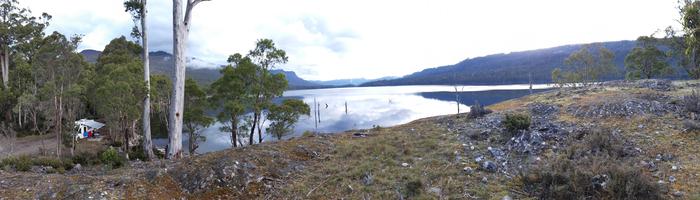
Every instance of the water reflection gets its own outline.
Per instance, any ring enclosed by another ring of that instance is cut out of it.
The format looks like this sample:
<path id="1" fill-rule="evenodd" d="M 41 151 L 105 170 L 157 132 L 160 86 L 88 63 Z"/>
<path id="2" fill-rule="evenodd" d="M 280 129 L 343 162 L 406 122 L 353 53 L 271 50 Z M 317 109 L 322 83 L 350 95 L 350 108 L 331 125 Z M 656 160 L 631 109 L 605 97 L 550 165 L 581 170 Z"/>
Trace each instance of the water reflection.
<path id="1" fill-rule="evenodd" d="M 376 125 L 383 127 L 406 123 L 421 118 L 439 115 L 452 114 L 457 112 L 454 90 L 454 86 L 390 86 L 386 87 L 364 87 L 303 90 L 286 91 L 283 98 L 296 98 L 302 100 L 311 106 L 316 102 L 320 109 L 320 122 L 315 124 L 313 114 L 309 116 L 302 116 L 296 125 L 293 133 L 284 138 L 300 136 L 304 131 L 314 131 L 324 133 L 332 133 L 355 129 L 366 129 Z M 529 94 L 528 85 L 503 85 L 499 86 L 470 86 L 458 87 L 460 98 L 460 112 L 468 112 L 469 108 L 465 104 L 471 105 L 476 99 L 483 105 L 488 105 Z M 201 132 L 208 139 L 200 145 L 198 152 L 202 153 L 219 150 L 231 147 L 229 133 L 220 132 L 221 123 L 217 123 Z M 545 90 L 550 87 L 546 85 L 534 85 L 535 92 Z M 156 144 L 166 144 L 168 139 L 156 139 Z M 275 140 L 271 136 L 264 134 L 264 141 L 270 141 Z M 182 146 L 187 147 L 187 143 Z"/>

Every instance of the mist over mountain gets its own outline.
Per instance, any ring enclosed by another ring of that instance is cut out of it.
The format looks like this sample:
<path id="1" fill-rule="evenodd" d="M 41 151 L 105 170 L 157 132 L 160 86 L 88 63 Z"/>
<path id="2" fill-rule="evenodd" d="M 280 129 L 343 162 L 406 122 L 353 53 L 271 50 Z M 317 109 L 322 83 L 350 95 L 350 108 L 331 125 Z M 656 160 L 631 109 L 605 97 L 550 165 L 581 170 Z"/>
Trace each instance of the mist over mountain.
<path id="1" fill-rule="evenodd" d="M 535 50 L 497 54 L 463 60 L 457 64 L 426 69 L 400 78 L 389 80 L 383 80 L 365 83 L 361 86 L 407 85 L 427 85 L 434 84 L 445 85 L 458 84 L 481 85 L 510 84 L 528 83 L 530 72 L 534 83 L 547 83 L 551 82 L 551 73 L 553 69 L 563 67 L 565 59 L 572 53 L 580 49 L 585 44 L 575 44 Z M 615 56 L 614 62 L 618 69 L 618 73 L 601 77 L 605 80 L 624 78 L 624 61 L 625 57 L 636 45 L 636 41 L 626 41 L 619 41 L 595 43 L 591 49 L 592 53 L 596 49 L 595 45 L 599 44 L 613 52 Z M 670 78 L 679 78 L 687 76 L 683 70 L 674 68 L 676 73 L 668 77 Z"/>

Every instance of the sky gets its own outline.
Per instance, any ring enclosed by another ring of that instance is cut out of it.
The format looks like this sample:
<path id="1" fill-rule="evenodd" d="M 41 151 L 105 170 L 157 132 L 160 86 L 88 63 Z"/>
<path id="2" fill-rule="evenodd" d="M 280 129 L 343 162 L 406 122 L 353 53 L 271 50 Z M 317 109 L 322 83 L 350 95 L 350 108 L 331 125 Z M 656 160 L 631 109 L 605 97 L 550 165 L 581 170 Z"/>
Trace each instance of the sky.
<path id="1" fill-rule="evenodd" d="M 201 3 L 194 8 L 187 55 L 210 63 L 224 64 L 228 56 L 235 53 L 246 53 L 255 46 L 255 41 L 262 38 L 272 39 L 278 47 L 286 51 L 290 61 L 278 68 L 295 72 L 306 80 L 325 80 L 355 78 L 374 78 L 405 75 L 428 68 L 454 64 L 468 58 L 571 44 L 624 40 L 633 40 L 642 35 L 649 35 L 670 25 L 678 27 L 677 0 L 509 0 L 487 1 L 463 0 L 361 0 L 346 1 L 325 0 L 214 0 Z M 133 22 L 130 15 L 124 11 L 122 0 L 20 0 L 21 7 L 29 7 L 36 16 L 45 11 L 53 16 L 48 32 L 58 31 L 66 35 L 83 34 L 83 41 L 79 48 L 101 50 L 111 40 L 122 35 L 129 36 Z M 151 50 L 172 52 L 172 0 L 148 0 L 149 45 Z"/>

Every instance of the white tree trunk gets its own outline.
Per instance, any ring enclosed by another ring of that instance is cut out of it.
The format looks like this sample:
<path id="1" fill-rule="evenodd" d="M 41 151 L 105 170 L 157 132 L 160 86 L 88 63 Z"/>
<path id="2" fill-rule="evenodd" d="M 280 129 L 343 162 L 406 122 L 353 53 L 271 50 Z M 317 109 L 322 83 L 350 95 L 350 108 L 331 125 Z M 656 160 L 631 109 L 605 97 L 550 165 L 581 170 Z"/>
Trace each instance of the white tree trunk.
<path id="1" fill-rule="evenodd" d="M 173 39 L 174 71 L 173 89 L 168 116 L 168 130 L 169 134 L 168 158 L 173 159 L 182 158 L 182 131 L 183 125 L 184 103 L 185 71 L 185 55 L 187 38 L 189 31 L 192 10 L 194 6 L 204 0 L 187 0 L 186 8 L 183 19 L 182 0 L 173 0 Z"/>
<path id="2" fill-rule="evenodd" d="M 3 47 L 0 50 L 3 53 L 1 54 L 0 55 L 0 67 L 2 71 L 2 78 L 3 84 L 5 88 L 8 88 L 9 82 L 9 48 L 5 47 Z"/>
<path id="3" fill-rule="evenodd" d="M 147 0 L 142 0 L 143 8 L 141 15 L 141 31 L 143 51 L 144 80 L 146 85 L 146 89 L 147 93 L 143 103 L 143 112 L 142 116 L 143 130 L 143 134 L 144 138 L 143 143 L 144 150 L 147 157 L 150 160 L 154 159 L 154 155 L 152 145 L 151 131 L 150 118 L 150 77 L 149 54 L 148 37 L 146 20 L 147 14 Z"/>

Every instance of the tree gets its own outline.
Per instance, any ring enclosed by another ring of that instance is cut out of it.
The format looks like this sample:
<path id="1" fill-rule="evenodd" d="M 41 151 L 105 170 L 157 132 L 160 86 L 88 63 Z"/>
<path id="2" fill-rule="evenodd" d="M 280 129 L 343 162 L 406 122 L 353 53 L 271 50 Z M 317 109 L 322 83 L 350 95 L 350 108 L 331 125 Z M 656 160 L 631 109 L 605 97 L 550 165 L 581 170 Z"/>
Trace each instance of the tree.
<path id="1" fill-rule="evenodd" d="M 198 147 L 198 141 L 206 141 L 205 137 L 199 134 L 200 129 L 208 127 L 213 123 L 213 119 L 205 114 L 205 109 L 208 107 L 207 102 L 207 95 L 198 85 L 193 79 L 187 79 L 185 93 L 185 102 L 184 125 L 189 134 L 189 149 L 190 155 L 194 155 L 195 151 Z"/>
<path id="2" fill-rule="evenodd" d="M 597 54 L 591 53 L 590 49 L 592 45 L 584 45 L 579 50 L 574 52 L 567 57 L 564 62 L 565 67 L 563 69 L 559 69 L 557 73 L 552 73 L 557 76 L 552 78 L 565 84 L 569 84 L 573 86 L 580 84 L 586 86 L 599 81 L 602 76 L 609 75 L 616 72 L 616 68 L 614 62 L 614 53 L 602 46 L 598 46 L 596 53 Z M 557 71 L 558 68 L 554 70 Z"/>
<path id="3" fill-rule="evenodd" d="M 637 79 L 644 78 L 648 79 L 657 76 L 668 75 L 673 73 L 672 67 L 666 62 L 667 54 L 656 47 L 656 39 L 652 37 L 642 36 L 637 39 L 639 45 L 633 49 L 625 58 L 625 65 L 627 70 L 626 79 Z"/>
<path id="4" fill-rule="evenodd" d="M 269 110 L 267 117 L 271 122 L 270 126 L 267 128 L 267 132 L 273 135 L 279 140 L 288 133 L 292 131 L 295 123 L 296 123 L 301 115 L 310 115 L 310 108 L 307 104 L 300 100 L 296 99 L 286 99 L 279 105 L 272 105 Z"/>
<path id="5" fill-rule="evenodd" d="M 148 38 L 146 22 L 147 12 L 147 0 L 128 0 L 123 3 L 127 11 L 131 13 L 133 19 L 140 22 L 140 31 L 138 25 L 135 25 L 132 30 L 132 36 L 136 38 L 140 38 L 142 43 L 142 57 L 144 73 L 143 77 L 146 87 L 146 94 L 143 103 L 142 124 L 143 138 L 143 148 L 148 159 L 152 159 L 155 158 L 153 151 L 151 135 L 150 114 L 150 78 L 149 57 Z"/>
<path id="6" fill-rule="evenodd" d="M 216 118 L 225 125 L 220 130 L 231 133 L 231 142 L 234 147 L 237 147 L 239 124 L 241 117 L 254 100 L 254 87 L 257 82 L 256 72 L 258 72 L 258 66 L 252 63 L 250 59 L 239 54 L 234 54 L 227 59 L 230 64 L 221 70 L 222 77 L 215 81 L 211 86 L 211 100 L 214 106 L 222 108 Z"/>
<path id="7" fill-rule="evenodd" d="M 682 0 L 679 9 L 681 17 L 680 21 L 683 27 L 683 34 L 680 45 L 675 46 L 677 50 L 682 50 L 682 58 L 679 63 L 687 72 L 691 78 L 700 79 L 700 12 L 700 1 L 692 0 Z M 671 29 L 667 29 L 667 35 L 670 35 L 672 39 L 676 39 L 675 32 Z M 674 41 L 678 40 L 671 40 Z"/>
<path id="8" fill-rule="evenodd" d="M 126 38 L 122 36 L 111 41 L 105 48 L 100 56 L 96 67 L 99 75 L 96 85 L 94 89 L 95 106 L 99 114 L 106 118 L 108 122 L 107 124 L 110 128 L 114 128 L 124 136 L 124 150 L 128 152 L 132 143 L 136 143 L 138 140 L 135 133 L 135 128 L 141 113 L 139 108 L 146 93 L 145 84 L 142 77 L 143 73 L 143 68 L 139 56 L 141 49 L 139 45 L 126 40 Z"/>
<path id="9" fill-rule="evenodd" d="M 84 72 L 87 71 L 87 65 L 81 55 L 75 52 L 80 40 L 79 36 L 69 40 L 64 36 L 59 33 L 55 32 L 45 38 L 42 46 L 36 53 L 33 64 L 37 78 L 38 85 L 41 85 L 41 89 L 43 96 L 43 101 L 50 101 L 52 106 L 47 110 L 47 116 L 53 116 L 54 128 L 57 144 L 56 155 L 60 157 L 62 141 L 64 136 L 62 130 L 64 126 L 72 127 L 72 122 L 76 116 L 74 112 L 79 109 L 81 101 L 84 96 L 85 87 L 81 84 L 80 80 L 87 80 Z M 64 124 L 63 119 L 66 118 L 69 125 Z"/>
<path id="10" fill-rule="evenodd" d="M 4 87 L 9 88 L 9 69 L 12 54 L 17 53 L 17 50 L 23 46 L 27 46 L 30 41 L 35 37 L 42 38 L 45 27 L 48 26 L 48 20 L 52 17 L 44 12 L 39 18 L 31 16 L 31 12 L 27 9 L 18 7 L 18 0 L 0 0 L 0 70 Z"/>
<path id="11" fill-rule="evenodd" d="M 167 155 L 168 159 L 174 159 L 182 157 L 182 138 L 183 118 L 185 79 L 185 49 L 191 23 L 192 11 L 196 5 L 206 0 L 186 0 L 187 4 L 185 9 L 184 18 L 182 12 L 182 0 L 173 0 L 173 36 L 174 74 L 173 90 L 170 107 L 168 128 L 169 134 L 169 143 Z"/>
<path id="12" fill-rule="evenodd" d="M 167 132 L 168 124 L 168 106 L 170 102 L 170 98 L 172 93 L 172 82 L 170 78 L 165 75 L 160 74 L 151 75 L 150 81 L 151 111 L 150 113 L 151 115 L 150 119 L 151 121 L 152 136 L 167 137 L 168 131 Z"/>
<path id="13" fill-rule="evenodd" d="M 262 142 L 261 127 L 260 119 L 262 116 L 262 111 L 270 105 L 273 98 L 276 97 L 281 96 L 287 86 L 286 83 L 280 85 L 280 81 L 275 81 L 285 77 L 283 75 L 279 76 L 271 75 L 269 71 L 273 69 L 277 65 L 287 63 L 288 59 L 284 50 L 277 48 L 272 40 L 268 39 L 259 39 L 256 44 L 255 48 L 249 52 L 248 56 L 253 63 L 259 66 L 259 69 L 257 73 L 260 78 L 258 81 L 256 88 L 255 101 L 253 108 L 253 121 L 250 133 L 249 144 L 253 144 L 254 131 L 257 126 L 259 138 L 258 143 Z M 272 83 L 265 83 L 272 81 Z"/>

